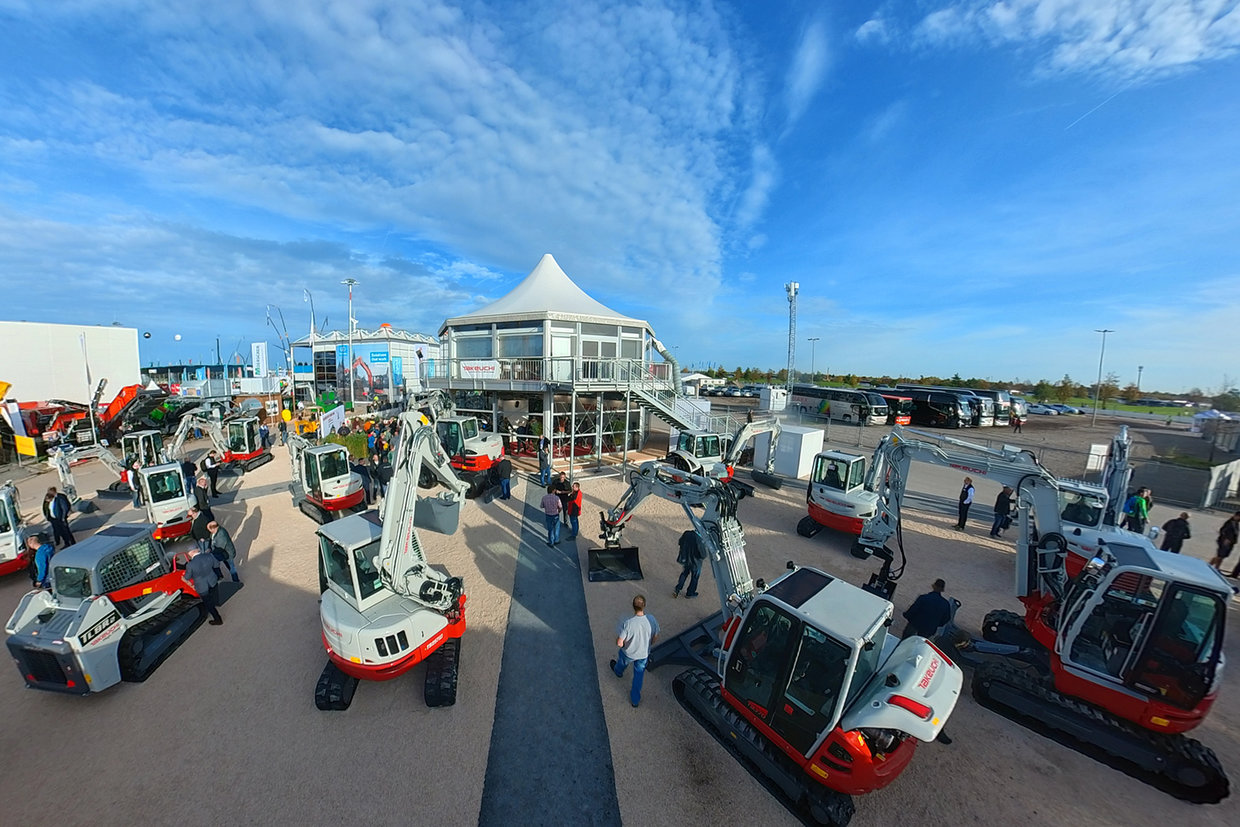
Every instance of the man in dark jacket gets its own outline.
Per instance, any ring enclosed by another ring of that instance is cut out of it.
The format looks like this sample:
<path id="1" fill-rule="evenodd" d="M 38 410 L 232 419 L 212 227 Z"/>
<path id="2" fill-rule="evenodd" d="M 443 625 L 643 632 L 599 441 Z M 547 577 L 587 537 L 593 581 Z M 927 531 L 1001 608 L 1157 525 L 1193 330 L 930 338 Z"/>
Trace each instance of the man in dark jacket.
<path id="1" fill-rule="evenodd" d="M 969 511 L 974 498 L 975 490 L 970 477 L 965 477 L 962 486 L 958 501 L 958 522 L 955 527 L 959 530 L 964 530 L 966 526 Z"/>
<path id="2" fill-rule="evenodd" d="M 225 564 L 231 574 L 233 582 L 241 583 L 236 567 L 235 562 L 237 554 L 234 543 L 229 532 L 213 519 L 207 526 L 210 536 L 211 551 L 216 560 Z"/>
<path id="3" fill-rule="evenodd" d="M 216 451 L 211 450 L 202 462 L 202 469 L 207 475 L 210 481 L 210 495 L 213 499 L 219 496 L 218 491 L 219 458 Z"/>
<path id="4" fill-rule="evenodd" d="M 501 490 L 500 499 L 506 500 L 511 499 L 511 489 L 512 465 L 507 456 L 503 456 L 498 463 L 496 471 L 498 475 Z"/>
<path id="5" fill-rule="evenodd" d="M 218 611 L 218 578 L 215 567 L 216 563 L 214 556 L 199 549 L 192 549 L 189 553 L 189 559 L 182 580 L 198 594 L 206 611 L 212 616 L 209 625 L 222 625 L 223 620 Z"/>
<path id="6" fill-rule="evenodd" d="M 1011 507 L 1013 489 L 1009 486 L 1005 485 L 996 500 L 994 511 L 994 520 L 990 532 L 990 536 L 997 537 L 1006 526 Z"/>
<path id="7" fill-rule="evenodd" d="M 193 490 L 195 502 L 199 510 L 207 516 L 208 520 L 215 518 L 210 505 L 209 483 L 206 477 L 198 479 L 197 484 Z"/>
<path id="8" fill-rule="evenodd" d="M 698 596 L 697 588 L 702 568 L 702 563 L 705 558 L 705 552 L 695 531 L 689 530 L 682 533 L 678 541 L 679 549 L 677 562 L 682 565 L 682 571 L 673 592 L 673 598 L 677 598 L 687 578 L 689 582 L 686 598 L 693 598 Z"/>
<path id="9" fill-rule="evenodd" d="M 1168 521 L 1161 527 L 1164 533 L 1161 550 L 1177 554 L 1181 552 L 1183 541 L 1192 537 L 1188 520 L 1189 514 L 1183 511 L 1178 517 Z"/>
<path id="10" fill-rule="evenodd" d="M 350 470 L 358 475 L 361 480 L 364 493 L 365 503 L 369 505 L 374 503 L 376 498 L 369 468 L 367 465 L 359 460 L 354 460 L 350 466 Z"/>
<path id="11" fill-rule="evenodd" d="M 569 525 L 568 505 L 572 495 L 572 487 L 567 477 L 566 472 L 560 471 L 552 485 L 552 491 L 561 499 L 561 509 L 560 513 L 563 524 Z"/>
<path id="12" fill-rule="evenodd" d="M 902 615 L 908 622 L 902 634 L 903 639 L 914 635 L 930 638 L 936 631 L 950 620 L 951 614 L 950 604 L 943 594 L 945 583 L 942 579 L 936 579 L 932 586 L 932 591 L 918 597 L 914 602 Z"/>
<path id="13" fill-rule="evenodd" d="M 205 552 L 210 550 L 211 535 L 208 528 L 211 518 L 196 505 L 189 508 L 188 514 L 192 522 L 190 534 L 197 544 L 199 550 Z"/>
<path id="14" fill-rule="evenodd" d="M 55 487 L 49 487 L 44 505 L 44 513 L 52 527 L 55 541 L 64 548 L 76 543 L 69 526 L 68 520 L 71 513 L 71 505 L 67 496 Z"/>

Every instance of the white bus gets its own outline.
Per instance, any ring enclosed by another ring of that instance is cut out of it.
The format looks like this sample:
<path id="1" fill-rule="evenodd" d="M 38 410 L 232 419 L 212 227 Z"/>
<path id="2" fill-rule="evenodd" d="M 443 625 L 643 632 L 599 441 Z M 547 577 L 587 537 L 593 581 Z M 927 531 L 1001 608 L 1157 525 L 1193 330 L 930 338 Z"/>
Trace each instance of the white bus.
<path id="1" fill-rule="evenodd" d="M 797 411 L 804 415 L 816 415 L 824 418 L 862 425 L 882 425 L 887 423 L 889 412 L 886 400 L 876 392 L 845 388 L 823 387 L 799 384 L 794 386 L 787 405 L 787 409 Z"/>

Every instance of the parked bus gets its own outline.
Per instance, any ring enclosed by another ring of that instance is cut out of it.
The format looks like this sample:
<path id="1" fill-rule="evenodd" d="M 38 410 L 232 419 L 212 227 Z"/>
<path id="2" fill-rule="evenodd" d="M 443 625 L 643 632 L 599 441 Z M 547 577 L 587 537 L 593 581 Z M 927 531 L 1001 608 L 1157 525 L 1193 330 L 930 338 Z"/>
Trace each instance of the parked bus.
<path id="1" fill-rule="evenodd" d="M 868 395 L 867 392 L 853 389 L 794 385 L 787 407 L 803 414 L 815 414 L 824 418 L 865 425 L 877 425 L 886 424 L 888 417 L 887 404 L 879 394 Z"/>
<path id="2" fill-rule="evenodd" d="M 911 421 L 912 425 L 949 428 L 959 428 L 972 426 L 973 413 L 969 403 L 961 396 L 936 390 L 922 389 L 890 389 L 884 388 L 879 391 L 885 394 L 897 394 L 908 398 L 912 401 Z"/>
<path id="3" fill-rule="evenodd" d="M 912 425 L 913 401 L 910 397 L 893 392 L 879 394 L 887 402 L 888 410 L 887 425 Z"/>
<path id="4" fill-rule="evenodd" d="M 990 427 L 996 424 L 994 403 L 992 399 L 980 395 L 972 389 L 942 386 L 927 386 L 907 384 L 899 384 L 896 389 L 903 390 L 917 389 L 922 390 L 931 390 L 955 394 L 965 400 L 971 412 L 966 426 L 979 427 Z"/>
<path id="5" fill-rule="evenodd" d="M 994 407 L 994 422 L 996 426 L 1008 425 L 1013 411 L 1012 398 L 1008 391 L 970 388 L 973 393 L 992 400 Z"/>

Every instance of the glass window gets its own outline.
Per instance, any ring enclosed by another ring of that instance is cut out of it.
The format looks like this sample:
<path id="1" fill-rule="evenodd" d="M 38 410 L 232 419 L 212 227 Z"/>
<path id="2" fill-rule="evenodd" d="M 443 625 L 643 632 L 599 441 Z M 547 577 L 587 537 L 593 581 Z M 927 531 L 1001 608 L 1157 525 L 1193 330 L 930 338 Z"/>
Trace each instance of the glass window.
<path id="1" fill-rule="evenodd" d="M 1152 619 L 1165 587 L 1164 581 L 1131 572 L 1116 574 L 1107 586 L 1103 598 L 1090 610 L 1071 646 L 1071 660 L 1080 666 L 1118 678 L 1134 646 L 1142 637 Z"/>
<path id="2" fill-rule="evenodd" d="M 718 435 L 708 435 L 702 438 L 700 453 L 697 454 L 698 457 L 709 457 L 722 456 L 720 445 L 720 440 Z"/>
<path id="3" fill-rule="evenodd" d="M 764 602 L 752 611 L 733 650 L 729 663 L 725 681 L 728 689 L 760 717 L 765 720 L 770 720 L 776 690 L 787 664 L 792 626 L 792 619 Z"/>
<path id="4" fill-rule="evenodd" d="M 229 449 L 235 453 L 244 453 L 246 450 L 246 437 L 244 423 L 233 422 L 228 424 L 228 430 L 227 437 Z"/>
<path id="5" fill-rule="evenodd" d="M 62 566 L 56 566 L 54 569 L 53 578 L 56 594 L 61 597 L 68 598 L 85 598 L 92 595 L 92 589 L 90 579 L 90 570 L 85 568 Z"/>
<path id="6" fill-rule="evenodd" d="M 382 589 L 382 584 L 379 571 L 373 561 L 379 550 L 378 541 L 354 550 L 354 557 L 357 573 L 357 579 L 360 595 L 360 599 L 364 600 Z"/>
<path id="7" fill-rule="evenodd" d="M 692 454 L 695 442 L 695 437 L 692 433 L 686 432 L 679 432 L 677 444 L 677 450 L 688 452 Z"/>
<path id="8" fill-rule="evenodd" d="M 319 462 L 320 478 L 324 480 L 342 477 L 349 475 L 349 469 L 346 450 L 342 448 L 336 451 L 319 455 Z"/>
<path id="9" fill-rule="evenodd" d="M 456 337 L 456 357 L 464 359 L 481 359 L 493 357 L 492 340 L 489 336 Z"/>
<path id="10" fill-rule="evenodd" d="M 503 358 L 535 358 L 543 356 L 543 337 L 541 333 L 534 334 L 521 334 L 503 335 L 499 337 L 499 356 Z"/>
<path id="11" fill-rule="evenodd" d="M 864 483 L 865 465 L 865 459 L 860 459 L 851 463 L 851 466 L 849 471 L 848 486 L 850 488 L 862 485 Z"/>
<path id="12" fill-rule="evenodd" d="M 615 325 L 610 325 L 590 323 L 583 323 L 581 326 L 581 331 L 583 335 L 599 336 L 618 338 L 618 327 Z"/>
<path id="13" fill-rule="evenodd" d="M 6 533 L 12 531 L 12 520 L 6 504 L 0 501 L 0 533 Z"/>
<path id="14" fill-rule="evenodd" d="M 349 558 L 344 549 L 320 534 L 320 548 L 326 574 L 329 580 L 352 596 L 355 592 L 349 565 Z"/>
<path id="15" fill-rule="evenodd" d="M 1062 521 L 1084 526 L 1093 527 L 1097 526 L 1104 512 L 1106 499 L 1105 495 L 1097 495 L 1060 490 L 1059 495 L 1061 517 Z"/>
<path id="16" fill-rule="evenodd" d="M 832 718 L 835 709 L 841 701 L 851 649 L 835 641 L 819 630 L 805 625 L 802 634 L 800 648 L 786 693 L 787 698 L 807 713 L 824 716 L 823 725 Z"/>
<path id="17" fill-rule="evenodd" d="M 169 501 L 184 497 L 184 491 L 182 485 L 182 478 L 179 470 L 170 470 L 158 472 L 147 476 L 149 491 L 152 502 L 156 503 Z"/>
<path id="18" fill-rule="evenodd" d="M 464 437 L 466 441 L 477 438 L 479 434 L 478 421 L 471 418 L 465 420 L 461 423 Z"/>
<path id="19" fill-rule="evenodd" d="M 621 343 L 620 357 L 624 359 L 631 359 L 636 360 L 641 358 L 641 342 L 637 340 L 624 339 Z"/>

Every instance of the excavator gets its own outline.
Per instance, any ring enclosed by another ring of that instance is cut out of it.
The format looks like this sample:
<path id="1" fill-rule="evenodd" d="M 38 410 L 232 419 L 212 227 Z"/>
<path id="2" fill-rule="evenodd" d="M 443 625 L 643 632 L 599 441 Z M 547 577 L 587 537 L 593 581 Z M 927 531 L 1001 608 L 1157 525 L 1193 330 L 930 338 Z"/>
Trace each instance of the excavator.
<path id="1" fill-rule="evenodd" d="M 182 418 L 173 440 L 170 454 L 173 458 L 182 456 L 183 446 L 190 432 L 197 428 L 202 430 L 208 435 L 221 458 L 221 464 L 237 466 L 243 472 L 253 470 L 271 461 L 274 457 L 269 447 L 263 447 L 259 435 L 259 420 L 255 417 L 240 416 L 228 418 L 220 422 L 205 414 L 192 413 Z"/>
<path id="2" fill-rule="evenodd" d="M 757 770 L 790 809 L 820 825 L 846 825 L 855 811 L 852 797 L 886 787 L 909 765 L 918 742 L 938 739 L 958 700 L 964 674 L 942 650 L 923 637 L 899 638 L 889 632 L 895 608 L 876 588 L 859 588 L 821 570 L 788 563 L 787 571 L 769 584 L 750 575 L 743 528 L 736 514 L 741 493 L 720 479 L 653 460 L 629 474 L 629 486 L 618 505 L 600 517 L 604 545 L 619 548 L 623 530 L 643 501 L 652 495 L 681 505 L 712 566 L 722 612 L 654 649 L 648 669 L 667 663 L 690 664 L 673 681 L 673 692 L 681 704 L 743 763 Z"/>
<path id="3" fill-rule="evenodd" d="M 33 527 L 23 520 L 18 505 L 18 491 L 13 481 L 6 481 L 0 487 L 0 576 L 24 570 L 28 567 L 30 553 L 26 546 L 26 538 L 35 532 Z"/>
<path id="4" fill-rule="evenodd" d="M 164 447 L 162 433 L 154 430 L 141 430 L 122 435 L 120 460 L 104 443 L 78 448 L 62 447 L 57 453 L 63 454 L 70 463 L 96 458 L 116 474 L 116 479 L 109 485 L 108 492 L 128 491 L 127 473 L 135 461 L 140 460 L 144 466 L 167 462 L 170 456 Z M 56 461 L 49 456 L 50 461 Z"/>
<path id="5" fill-rule="evenodd" d="M 166 541 L 179 538 L 188 534 L 192 526 L 188 511 L 194 500 L 180 463 L 175 461 L 140 467 L 136 477 L 141 488 L 148 522 L 154 525 L 153 535 L 156 540 Z M 70 460 L 80 452 L 69 453 L 57 450 L 49 453 L 48 463 L 58 474 L 61 490 L 69 499 L 71 506 L 79 510 L 92 510 L 93 506 L 80 499 Z"/>
<path id="6" fill-rule="evenodd" d="M 360 475 L 350 471 L 348 451 L 344 446 L 336 444 L 313 445 L 303 436 L 289 433 L 288 442 L 292 471 L 290 490 L 295 506 L 321 525 L 364 507 L 365 493 Z"/>
<path id="7" fill-rule="evenodd" d="M 447 453 L 458 478 L 467 484 L 469 498 L 476 498 L 498 480 L 492 480 L 492 470 L 504 455 L 503 439 L 499 436 L 482 432 L 476 416 L 455 416 L 455 406 L 446 392 L 435 389 L 414 396 L 408 401 L 407 410 L 416 413 L 415 421 L 433 426 L 443 449 Z M 424 473 L 423 488 L 435 483 L 431 476 Z"/>
<path id="8" fill-rule="evenodd" d="M 852 551 L 856 557 L 876 554 L 889 561 L 895 555 L 886 545 L 894 537 L 903 555 L 901 508 L 912 460 L 947 467 L 1013 487 L 1018 517 L 1016 592 L 1025 613 L 997 610 L 985 615 L 982 637 L 992 655 L 978 661 L 971 686 L 975 698 L 984 706 L 1047 733 L 1112 766 L 1187 801 L 1214 804 L 1229 795 L 1229 782 L 1214 752 L 1184 734 L 1202 723 L 1217 697 L 1222 677 L 1224 627 L 1232 589 L 1218 572 L 1197 558 L 1158 551 L 1133 532 L 1092 537 L 1096 552 L 1074 578 L 1068 572 L 1069 545 L 1060 516 L 1060 482 L 1029 452 L 1010 447 L 995 449 L 897 427 L 878 446 L 871 473 L 879 483 L 876 515 L 868 519 Z M 993 653 L 1007 646 L 1009 655 Z"/>
<path id="9" fill-rule="evenodd" d="M 398 677 L 422 661 L 427 661 L 424 700 L 431 707 L 452 706 L 456 699 L 460 639 L 465 630 L 466 595 L 462 579 L 442 573 L 429 565 L 418 529 L 453 535 L 457 529 L 468 486 L 456 476 L 432 428 L 419 423 L 416 414 L 402 413 L 400 435 L 393 453 L 393 473 L 381 512 L 369 511 L 323 525 L 318 529 L 322 636 L 329 660 L 314 690 L 316 706 L 321 710 L 347 710 L 360 680 L 386 680 Z M 424 468 L 429 468 L 442 488 L 432 495 L 418 496 L 418 483 Z"/>
<path id="10" fill-rule="evenodd" d="M 169 553 L 154 535 L 152 526 L 141 524 L 112 524 L 56 554 L 52 561 L 52 589 L 36 589 L 24 595 L 5 626 L 8 650 L 29 688 L 82 696 L 100 692 L 120 682 L 143 682 L 205 619 L 198 594 L 184 582 L 185 553 Z"/>
<path id="11" fill-rule="evenodd" d="M 755 478 L 772 487 L 780 488 L 780 481 L 773 473 L 774 464 L 781 427 L 779 420 L 773 417 L 748 422 L 730 436 L 703 430 L 685 430 L 678 434 L 676 447 L 664 458 L 663 462 L 690 474 L 711 476 L 738 488 L 742 496 L 751 496 L 754 492 L 753 487 L 736 479 L 734 473 L 737 464 L 750 439 L 762 433 L 770 433 L 771 439 L 765 470 L 754 469 Z"/>

